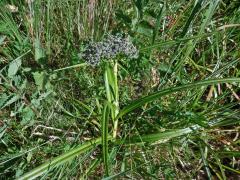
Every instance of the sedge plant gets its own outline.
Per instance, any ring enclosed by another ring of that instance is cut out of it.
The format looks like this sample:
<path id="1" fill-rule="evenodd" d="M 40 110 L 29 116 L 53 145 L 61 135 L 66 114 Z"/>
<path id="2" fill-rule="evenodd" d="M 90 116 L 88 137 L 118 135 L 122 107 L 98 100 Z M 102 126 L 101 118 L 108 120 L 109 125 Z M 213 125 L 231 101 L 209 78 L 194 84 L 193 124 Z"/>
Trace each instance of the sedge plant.
<path id="1" fill-rule="evenodd" d="M 237 179 L 239 168 L 237 161 L 239 157 L 239 75 L 239 41 L 240 37 L 239 24 L 240 15 L 238 1 L 208 1 L 204 0 L 180 1 L 137 0 L 133 1 L 90 1 L 85 0 L 67 1 L 40 0 L 30 1 L 2 0 L 0 6 L 0 177 L 7 179 L 65 179 L 123 179 L 127 178 L 140 179 Z"/>

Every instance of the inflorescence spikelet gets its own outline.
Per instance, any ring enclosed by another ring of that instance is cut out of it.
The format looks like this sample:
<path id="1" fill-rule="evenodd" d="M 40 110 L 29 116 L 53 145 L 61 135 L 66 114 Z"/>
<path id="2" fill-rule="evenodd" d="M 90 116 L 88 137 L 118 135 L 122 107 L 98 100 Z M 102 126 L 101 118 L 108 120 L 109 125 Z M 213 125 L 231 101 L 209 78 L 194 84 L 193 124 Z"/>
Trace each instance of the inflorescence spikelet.
<path id="1" fill-rule="evenodd" d="M 118 36 L 109 35 L 106 39 L 101 42 L 90 43 L 83 52 L 81 56 L 86 62 L 94 66 L 98 64 L 103 59 L 109 60 L 114 58 L 119 54 L 123 54 L 127 56 L 129 58 L 138 58 L 138 51 L 136 47 L 134 46 L 129 37 L 124 38 L 124 37 L 118 35 Z"/>

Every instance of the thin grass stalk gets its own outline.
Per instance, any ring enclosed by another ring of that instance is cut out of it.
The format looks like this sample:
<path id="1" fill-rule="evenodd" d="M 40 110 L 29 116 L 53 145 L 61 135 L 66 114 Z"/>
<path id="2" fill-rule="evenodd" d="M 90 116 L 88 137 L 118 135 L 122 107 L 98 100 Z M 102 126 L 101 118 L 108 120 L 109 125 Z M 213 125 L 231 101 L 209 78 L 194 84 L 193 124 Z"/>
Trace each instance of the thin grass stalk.
<path id="1" fill-rule="evenodd" d="M 68 69 L 76 68 L 84 66 L 87 66 L 87 63 L 80 63 L 82 64 L 78 64 L 70 66 L 69 66 L 62 68 L 54 70 L 54 72 L 56 72 Z"/>
<path id="2" fill-rule="evenodd" d="M 110 84 L 109 81 L 110 83 L 110 78 L 108 74 L 109 65 L 107 64 L 106 63 L 104 75 L 105 87 L 107 100 L 110 104 L 112 101 L 112 97 L 110 88 Z"/>
<path id="3" fill-rule="evenodd" d="M 118 84 L 117 76 L 118 70 L 118 65 L 117 61 L 116 61 L 113 68 L 114 79 L 115 91 L 114 106 L 115 104 L 114 115 L 114 120 L 115 118 L 114 122 L 113 135 L 114 140 L 117 136 L 118 122 L 118 119 L 115 119 L 117 116 L 119 112 L 119 99 Z"/>
<path id="4" fill-rule="evenodd" d="M 103 158 L 105 169 L 105 173 L 107 177 L 109 174 L 109 167 L 108 148 L 108 132 L 109 116 L 111 112 L 111 117 L 113 121 L 113 139 L 116 139 L 117 133 L 118 121 L 116 118 L 119 112 L 119 99 L 118 86 L 117 77 L 118 69 L 118 65 L 117 61 L 115 61 L 113 66 L 112 66 L 108 63 L 106 63 L 105 68 L 104 77 L 107 102 L 104 109 L 102 123 L 102 128 L 103 128 L 102 132 L 103 152 Z M 107 115 L 105 114 L 108 113 Z"/>
<path id="5" fill-rule="evenodd" d="M 202 144 L 200 143 L 199 143 L 201 155 L 205 170 L 207 174 L 209 180 L 213 179 L 212 178 L 212 177 L 209 167 L 207 160 L 207 157 L 204 157 L 207 156 L 207 154 L 205 155 L 204 151 L 203 150 Z"/>
<path id="6" fill-rule="evenodd" d="M 106 176 L 110 175 L 109 174 L 109 166 L 108 149 L 108 129 L 109 119 L 110 111 L 108 103 L 106 102 L 103 113 L 102 118 L 102 149 L 103 159 L 105 171 Z"/>
<path id="7" fill-rule="evenodd" d="M 113 66 L 110 66 L 107 62 L 105 69 L 104 77 L 105 81 L 105 85 L 107 101 L 111 104 L 113 105 L 111 109 L 111 115 L 113 120 L 113 138 L 116 138 L 117 135 L 118 121 L 116 118 L 119 112 L 119 93 L 117 76 L 118 72 L 118 63 L 116 59 Z"/>

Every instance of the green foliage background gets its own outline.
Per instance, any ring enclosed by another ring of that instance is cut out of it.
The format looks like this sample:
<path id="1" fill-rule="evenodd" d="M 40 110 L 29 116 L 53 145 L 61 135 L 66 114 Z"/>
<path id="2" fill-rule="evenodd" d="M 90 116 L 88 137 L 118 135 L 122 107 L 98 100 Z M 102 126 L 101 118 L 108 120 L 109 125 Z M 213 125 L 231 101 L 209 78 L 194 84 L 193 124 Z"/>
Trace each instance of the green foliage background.
<path id="1" fill-rule="evenodd" d="M 76 0 L 72 1 L 66 0 L 1 0 L 0 5 L 0 178 L 5 179 L 32 179 L 37 177 L 43 179 L 153 179 L 239 179 L 239 131 L 240 113 L 239 108 L 240 96 L 239 92 L 240 73 L 239 69 L 240 51 L 240 3 L 236 0 L 231 1 L 215 0 L 181 0 L 177 1 L 145 0 L 120 1 L 112 0 Z M 102 60 L 99 66 L 93 67 L 87 64 L 80 57 L 83 50 L 90 41 L 100 41 L 109 34 L 127 33 L 138 48 L 140 55 L 136 60 L 121 55 L 110 61 Z"/>

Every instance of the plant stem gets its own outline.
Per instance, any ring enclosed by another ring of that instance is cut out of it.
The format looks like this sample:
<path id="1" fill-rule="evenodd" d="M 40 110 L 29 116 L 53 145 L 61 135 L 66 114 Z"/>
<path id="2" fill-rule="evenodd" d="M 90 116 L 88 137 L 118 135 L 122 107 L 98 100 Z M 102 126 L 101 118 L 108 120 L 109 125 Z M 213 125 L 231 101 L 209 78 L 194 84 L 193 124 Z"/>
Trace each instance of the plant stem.
<path id="1" fill-rule="evenodd" d="M 115 107 L 114 112 L 114 120 L 115 118 L 114 123 L 113 134 L 113 138 L 116 138 L 117 134 L 118 124 L 118 119 L 115 119 L 117 116 L 119 112 L 119 100 L 118 85 L 117 77 L 118 69 L 118 65 L 117 61 L 116 61 L 113 68 L 114 80 L 115 92 L 114 103 Z"/>

